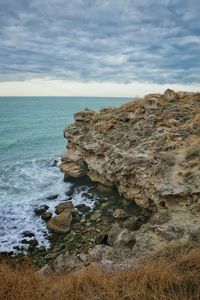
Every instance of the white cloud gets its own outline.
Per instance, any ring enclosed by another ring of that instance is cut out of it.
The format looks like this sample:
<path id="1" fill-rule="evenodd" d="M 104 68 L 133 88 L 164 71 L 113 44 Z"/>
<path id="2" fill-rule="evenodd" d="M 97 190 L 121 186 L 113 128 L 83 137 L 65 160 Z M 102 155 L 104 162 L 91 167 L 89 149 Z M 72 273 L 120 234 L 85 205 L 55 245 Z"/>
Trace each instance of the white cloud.
<path id="1" fill-rule="evenodd" d="M 157 84 L 164 84 L 173 83 L 186 84 L 200 81 L 199 76 L 200 62 L 199 58 L 200 48 L 199 36 L 200 20 L 199 16 L 200 0 L 164 0 L 160 1 L 152 0 L 75 0 L 71 1 L 61 0 L 34 0 L 30 1 L 24 0 L 1 0 L 0 21 L 0 81 L 26 80 L 35 78 L 48 77 L 71 81 L 90 81 L 126 83 L 131 82 L 153 82 Z"/>
<path id="2" fill-rule="evenodd" d="M 162 85 L 145 82 L 141 83 L 135 82 L 127 84 L 110 82 L 104 82 L 100 83 L 96 82 L 80 82 L 57 80 L 52 80 L 48 78 L 41 79 L 39 77 L 38 79 L 22 81 L 14 81 L 0 82 L 0 96 L 89 96 L 100 96 L 104 97 L 108 96 L 115 97 L 128 97 L 143 96 L 149 93 L 163 93 L 168 87 L 176 91 L 200 91 L 200 86 L 197 84 L 184 85 L 182 84 L 166 84 Z"/>

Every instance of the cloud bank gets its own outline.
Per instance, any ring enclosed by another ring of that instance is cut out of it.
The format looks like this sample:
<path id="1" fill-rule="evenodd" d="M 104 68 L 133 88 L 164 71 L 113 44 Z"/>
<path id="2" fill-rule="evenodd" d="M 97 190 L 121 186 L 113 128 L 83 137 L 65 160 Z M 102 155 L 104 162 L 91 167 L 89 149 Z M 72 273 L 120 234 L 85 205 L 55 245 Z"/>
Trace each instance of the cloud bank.
<path id="1" fill-rule="evenodd" d="M 119 84 L 131 84 L 135 82 L 161 85 L 168 84 L 200 84 L 200 20 L 199 16 L 200 6 L 200 0 L 164 0 L 160 1 L 152 0 L 75 0 L 71 1 L 61 0 L 1 0 L 0 21 L 0 81 L 24 81 L 47 77 L 51 79 L 78 82 L 109 82 Z"/>

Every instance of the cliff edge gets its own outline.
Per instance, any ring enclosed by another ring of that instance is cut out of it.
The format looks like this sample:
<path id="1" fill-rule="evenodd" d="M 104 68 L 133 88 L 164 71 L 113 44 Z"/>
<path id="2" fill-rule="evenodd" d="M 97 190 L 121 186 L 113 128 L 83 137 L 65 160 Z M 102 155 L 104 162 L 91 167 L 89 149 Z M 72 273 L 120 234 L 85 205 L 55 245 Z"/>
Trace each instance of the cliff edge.
<path id="1" fill-rule="evenodd" d="M 65 173 L 65 177 L 80 177 L 88 175 L 92 180 L 110 187 L 115 186 L 121 195 L 153 213 L 151 221 L 142 227 L 136 238 L 136 245 L 143 241 L 148 239 L 148 246 L 153 249 L 158 248 L 175 239 L 186 240 L 200 230 L 200 118 L 200 93 L 175 92 L 168 89 L 163 95 L 157 94 L 150 94 L 141 99 L 136 100 L 116 108 L 105 108 L 97 112 L 87 109 L 74 115 L 75 122 L 64 130 L 64 136 L 68 139 L 67 152 L 62 158 L 61 171 Z"/>

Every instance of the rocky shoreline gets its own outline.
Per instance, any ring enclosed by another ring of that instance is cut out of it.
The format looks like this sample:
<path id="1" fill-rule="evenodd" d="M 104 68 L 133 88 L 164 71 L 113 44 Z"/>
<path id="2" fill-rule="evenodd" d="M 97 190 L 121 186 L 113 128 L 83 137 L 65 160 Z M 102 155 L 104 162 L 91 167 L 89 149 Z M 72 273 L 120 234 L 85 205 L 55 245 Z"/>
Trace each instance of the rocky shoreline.
<path id="1" fill-rule="evenodd" d="M 36 265 L 43 268 L 38 272 L 42 274 L 52 272 L 56 273 L 74 271 L 94 263 L 111 268 L 136 267 L 140 259 L 156 253 L 168 246 L 172 246 L 183 243 L 200 241 L 200 121 L 200 93 L 175 92 L 168 89 L 163 95 L 157 94 L 150 94 L 141 99 L 125 104 L 118 108 L 105 108 L 98 112 L 92 111 L 87 109 L 74 115 L 75 122 L 64 130 L 64 136 L 68 139 L 67 152 L 63 157 L 60 168 L 64 175 L 64 180 L 73 182 L 72 190 L 66 193 L 66 200 L 55 207 L 55 213 L 48 212 L 48 207 L 43 206 L 35 210 L 47 223 L 47 227 L 53 234 L 49 237 L 51 245 L 49 249 L 37 247 L 36 242 L 30 245 L 28 254 Z M 72 200 L 74 196 L 81 188 L 86 198 L 95 200 L 92 208 L 82 204 L 74 206 Z M 88 187 L 86 192 L 83 187 L 83 183 Z"/>

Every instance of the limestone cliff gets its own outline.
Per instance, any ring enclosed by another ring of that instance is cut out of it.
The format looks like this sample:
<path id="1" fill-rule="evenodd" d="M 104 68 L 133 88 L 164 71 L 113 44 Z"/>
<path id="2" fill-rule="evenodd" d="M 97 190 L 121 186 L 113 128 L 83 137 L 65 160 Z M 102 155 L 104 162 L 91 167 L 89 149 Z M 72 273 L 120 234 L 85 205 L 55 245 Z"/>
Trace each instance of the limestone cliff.
<path id="1" fill-rule="evenodd" d="M 61 169 L 67 176 L 78 177 L 88 175 L 92 180 L 108 186 L 116 186 L 120 194 L 129 199 L 134 201 L 139 205 L 156 213 L 151 226 L 152 235 L 159 232 L 160 237 L 170 240 L 174 234 L 182 237 L 193 228 L 200 228 L 199 210 L 200 206 L 200 93 L 175 92 L 168 89 L 163 95 L 157 94 L 150 94 L 141 99 L 136 100 L 116 108 L 105 108 L 98 112 L 86 109 L 74 115 L 75 122 L 64 130 L 64 134 L 68 141 L 67 154 L 62 157 Z M 183 234 L 171 227 L 181 225 L 185 230 Z M 164 218 L 160 221 L 161 214 Z M 168 220 L 166 224 L 164 219 Z"/>

